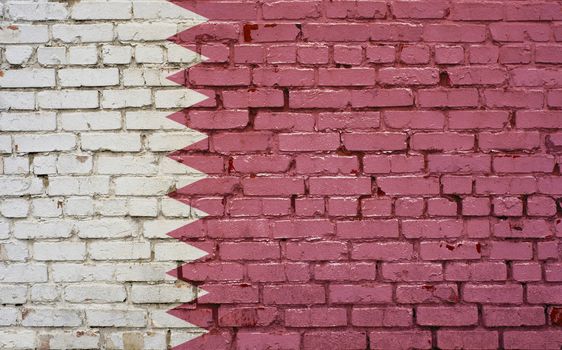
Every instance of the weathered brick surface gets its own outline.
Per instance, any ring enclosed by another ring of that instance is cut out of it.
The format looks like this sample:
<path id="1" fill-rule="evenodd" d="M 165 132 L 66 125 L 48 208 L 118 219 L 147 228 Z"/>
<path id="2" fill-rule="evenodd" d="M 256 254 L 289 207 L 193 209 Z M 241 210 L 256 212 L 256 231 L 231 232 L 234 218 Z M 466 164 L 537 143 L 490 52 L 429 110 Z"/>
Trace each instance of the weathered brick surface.
<path id="1" fill-rule="evenodd" d="M 194 338 L 184 349 L 458 349 L 559 349 L 562 345 L 562 236 L 560 163 L 562 158 L 562 6 L 559 1 L 403 1 L 241 0 L 177 1 L 210 21 L 163 0 L 42 2 L 10 0 L 2 2 L 0 104 L 0 349 L 164 349 Z M 202 337 L 200 328 L 187 328 L 181 318 L 212 332 Z M 180 302 L 187 304 L 172 311 L 177 319 L 164 312 Z"/>

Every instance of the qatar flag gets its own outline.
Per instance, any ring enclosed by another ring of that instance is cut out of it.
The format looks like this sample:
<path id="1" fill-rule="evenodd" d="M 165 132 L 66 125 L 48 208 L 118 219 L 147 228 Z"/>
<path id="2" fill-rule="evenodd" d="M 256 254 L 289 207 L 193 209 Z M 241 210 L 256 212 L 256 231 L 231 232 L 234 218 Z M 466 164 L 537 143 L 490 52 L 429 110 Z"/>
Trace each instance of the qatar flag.
<path id="1" fill-rule="evenodd" d="M 250 350 L 558 349 L 562 347 L 562 104 L 562 2 L 546 0 L 110 0 L 38 1 L 8 0 L 0 4 L 3 17 L 0 29 L 0 349 Z"/>

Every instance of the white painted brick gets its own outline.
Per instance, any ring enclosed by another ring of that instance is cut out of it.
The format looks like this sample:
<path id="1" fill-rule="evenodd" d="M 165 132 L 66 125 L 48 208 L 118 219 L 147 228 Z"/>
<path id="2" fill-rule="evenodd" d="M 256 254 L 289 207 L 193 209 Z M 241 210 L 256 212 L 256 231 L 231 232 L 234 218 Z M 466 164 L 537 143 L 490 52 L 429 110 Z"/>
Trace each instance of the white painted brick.
<path id="1" fill-rule="evenodd" d="M 30 112 L 25 113 L 0 113 L 0 130 L 5 131 L 52 131 L 56 129 L 56 113 L 50 112 Z"/>
<path id="2" fill-rule="evenodd" d="M 131 331 L 129 332 L 110 333 L 106 338 L 106 345 L 112 349 L 119 350 L 126 350 L 134 348 L 146 350 L 159 350 L 167 348 L 167 340 L 166 333 L 162 332 L 156 332 L 152 331 L 143 333 Z"/>
<path id="3" fill-rule="evenodd" d="M 68 60 L 70 64 L 81 65 L 88 65 L 97 64 L 98 60 L 97 46 L 90 46 L 74 47 L 74 46 L 69 48 L 68 55 Z"/>
<path id="4" fill-rule="evenodd" d="M 98 91 L 74 90 L 63 90 L 61 91 L 43 91 L 39 92 L 37 98 L 39 107 L 47 109 L 86 109 L 97 108 L 99 105 Z"/>
<path id="5" fill-rule="evenodd" d="M 48 194 L 51 195 L 84 195 L 109 194 L 109 177 L 105 176 L 88 176 L 84 177 L 70 176 L 61 176 L 59 177 L 53 177 L 49 179 Z"/>
<path id="6" fill-rule="evenodd" d="M 3 75 L 0 78 L 0 88 L 24 88 L 55 87 L 55 71 L 52 69 L 13 69 L 11 70 L 5 70 Z"/>
<path id="7" fill-rule="evenodd" d="M 127 294 L 123 285 L 100 284 L 79 284 L 77 285 L 73 285 L 67 286 L 64 290 L 64 299 L 69 302 L 78 303 L 111 303 L 122 302 L 127 298 Z"/>
<path id="8" fill-rule="evenodd" d="M 92 198 L 84 197 L 73 197 L 67 199 L 63 206 L 64 214 L 70 216 L 75 216 L 79 217 L 90 216 L 94 214 L 94 206 L 93 202 L 94 202 Z"/>
<path id="9" fill-rule="evenodd" d="M 104 64 L 128 64 L 131 62 L 133 50 L 131 46 L 123 46 L 105 45 L 102 49 L 102 58 Z"/>
<path id="10" fill-rule="evenodd" d="M 3 200 L 0 204 L 0 212 L 4 217 L 11 218 L 22 218 L 26 217 L 29 213 L 29 201 L 25 199 L 19 198 L 11 198 Z"/>
<path id="11" fill-rule="evenodd" d="M 16 304 L 24 304 L 27 300 L 27 287 L 23 285 L 0 285 L 0 304 L 9 304 L 7 305 Z"/>
<path id="12" fill-rule="evenodd" d="M 49 35 L 48 26 L 46 25 L 16 24 L 18 25 L 7 24 L 9 25 L 0 25 L 0 44 L 18 44 L 45 43 L 49 41 Z"/>
<path id="13" fill-rule="evenodd" d="M 77 331 L 68 331 L 50 332 L 44 335 L 44 337 L 49 339 L 49 350 L 78 349 L 100 349 L 100 335 L 98 331 L 94 330 L 79 330 Z"/>
<path id="14" fill-rule="evenodd" d="M 115 130 L 121 128 L 121 114 L 118 112 L 100 111 L 98 112 L 78 112 L 80 113 L 70 112 L 62 113 L 60 118 L 62 130 L 74 130 L 78 131 L 93 130 Z"/>
<path id="15" fill-rule="evenodd" d="M 171 191 L 174 180 L 170 178 L 156 177 L 151 178 L 135 177 L 119 177 L 114 180 L 115 192 L 118 195 L 141 196 L 148 196 L 165 195 Z"/>
<path id="16" fill-rule="evenodd" d="M 130 1 L 111 0 L 113 1 L 104 1 L 80 2 L 73 5 L 71 9 L 71 18 L 79 20 L 108 20 L 115 19 L 120 20 L 132 18 L 132 5 Z"/>
<path id="17" fill-rule="evenodd" d="M 65 4 L 56 2 L 12 2 L 7 4 L 6 10 L 9 18 L 13 20 L 42 21 L 40 20 L 65 20 L 68 16 L 68 12 Z"/>
<path id="18" fill-rule="evenodd" d="M 66 43 L 79 42 L 85 43 L 94 42 L 107 42 L 112 41 L 114 37 L 113 30 L 113 25 L 108 23 L 104 23 L 100 24 L 56 24 L 52 26 L 52 32 L 53 38 L 61 40 Z"/>
<path id="19" fill-rule="evenodd" d="M 97 173 L 102 174 L 120 174 L 143 175 L 152 175 L 158 173 L 158 157 L 149 154 L 147 155 L 132 156 L 126 155 L 121 156 L 119 155 L 100 155 L 97 160 Z"/>
<path id="20" fill-rule="evenodd" d="M 158 1 L 148 0 L 135 0 L 133 3 L 133 13 L 135 18 L 144 19 L 169 19 L 191 21 L 196 23 L 204 21 L 206 19 L 190 11 L 178 11 L 176 5 L 166 2 L 163 3 Z"/>
<path id="21" fill-rule="evenodd" d="M 28 330 L 22 329 L 16 329 L 8 330 L 0 329 L 0 348 L 5 349 L 19 349 L 31 349 L 36 348 L 36 335 L 35 331 Z"/>
<path id="22" fill-rule="evenodd" d="M 11 153 L 12 151 L 12 139 L 10 136 L 6 135 L 0 135 L 0 153 Z"/>
<path id="23" fill-rule="evenodd" d="M 35 92 L 26 92 L 22 91 L 14 92 L 0 91 L 0 109 L 5 110 L 15 109 L 18 110 L 31 110 L 35 109 L 36 101 Z"/>
<path id="24" fill-rule="evenodd" d="M 67 54 L 67 49 L 64 47 L 41 47 L 37 49 L 37 54 L 38 62 L 43 65 L 54 65 L 63 64 L 63 65 L 68 63 Z"/>
<path id="25" fill-rule="evenodd" d="M 31 200 L 31 212 L 33 217 L 49 218 L 58 217 L 62 215 L 64 203 L 63 199 L 57 198 L 37 198 Z"/>
<path id="26" fill-rule="evenodd" d="M 71 69 L 62 69 L 58 71 L 59 82 L 62 87 L 80 87 L 103 86 L 119 85 L 119 72 L 117 68 L 92 69 L 82 68 L 75 69 L 69 68 Z"/>
<path id="27" fill-rule="evenodd" d="M 134 236 L 137 229 L 135 223 L 132 222 L 124 218 L 107 218 L 99 219 L 93 218 L 85 221 L 79 221 L 75 223 L 76 232 L 80 238 L 121 238 Z"/>
<path id="28" fill-rule="evenodd" d="M 19 239 L 40 239 L 63 238 L 67 238 L 71 236 L 73 225 L 72 221 L 64 220 L 51 220 L 49 221 L 43 221 L 39 222 L 29 221 L 19 221 L 14 223 L 14 236 Z"/>
<path id="29" fill-rule="evenodd" d="M 155 92 L 155 108 L 184 108 L 192 106 L 208 98 L 200 94 L 193 90 L 184 89 L 163 90 L 159 90 Z"/>
<path id="30" fill-rule="evenodd" d="M 74 134 L 66 133 L 58 133 L 54 134 L 42 134 L 40 135 L 36 134 L 14 135 L 14 144 L 17 152 L 23 152 L 27 153 L 32 152 L 43 152 L 62 151 L 66 151 L 74 149 L 76 145 L 76 137 Z"/>
<path id="31" fill-rule="evenodd" d="M 8 222 L 4 221 L 0 221 L 0 239 L 5 239 L 9 238 L 10 234 L 10 225 Z"/>
<path id="32" fill-rule="evenodd" d="M 168 243 L 155 243 L 154 248 L 155 261 L 192 261 L 198 259 L 208 254 L 203 251 L 189 245 L 183 242 L 172 242 Z"/>
<path id="33" fill-rule="evenodd" d="M 34 51 L 32 46 L 21 46 L 6 46 L 4 54 L 7 62 L 14 65 L 21 65 L 27 63 L 31 57 Z"/>
<path id="34" fill-rule="evenodd" d="M 115 269 L 114 276 L 116 281 L 127 282 L 153 282 L 171 280 L 175 280 L 175 278 L 166 273 L 177 267 L 175 263 L 152 263 L 114 264 Z"/>
<path id="35" fill-rule="evenodd" d="M 147 89 L 127 89 L 125 90 L 104 90 L 102 93 L 101 107 L 107 109 L 113 109 L 131 107 L 143 107 L 148 106 L 152 104 L 152 100 L 151 91 Z"/>
<path id="36" fill-rule="evenodd" d="M 43 303 L 56 301 L 59 297 L 60 292 L 58 286 L 54 284 L 34 284 L 31 288 L 31 300 L 34 302 L 38 302 Z"/>
<path id="37" fill-rule="evenodd" d="M 158 87 L 165 86 L 178 86 L 178 84 L 166 78 L 175 72 L 171 70 L 154 69 L 146 68 L 131 68 L 123 70 L 123 86 L 133 86 L 137 87 L 144 86 L 154 86 Z"/>
<path id="38" fill-rule="evenodd" d="M 34 309 L 26 309 L 22 312 L 26 315 L 22 318 L 22 325 L 26 327 L 73 327 L 80 326 L 82 323 L 79 312 L 75 310 L 55 308 L 36 308 Z"/>
<path id="39" fill-rule="evenodd" d="M 92 156 L 85 154 L 62 154 L 58 157 L 57 164 L 57 170 L 59 174 L 87 174 L 91 172 L 93 167 L 93 161 Z"/>
<path id="40" fill-rule="evenodd" d="M 147 323 L 145 310 L 129 308 L 124 310 L 110 309 L 107 310 L 99 309 L 86 310 L 87 325 L 93 327 L 144 327 Z"/>
<path id="41" fill-rule="evenodd" d="M 163 41 L 174 35 L 178 32 L 178 25 L 174 23 L 156 22 L 146 22 L 144 23 L 130 23 L 118 24 L 116 29 L 117 35 L 117 39 L 121 41 Z"/>
<path id="42" fill-rule="evenodd" d="M 94 260 L 127 260 L 148 259 L 151 255 L 150 243 L 146 242 L 132 242 L 121 241 L 117 242 L 92 242 L 89 247 L 89 251 L 90 257 Z"/>
<path id="43" fill-rule="evenodd" d="M 141 143 L 141 135 L 137 133 L 88 133 L 82 135 L 81 139 L 82 149 L 90 151 L 102 151 L 125 152 L 131 152 L 140 151 L 142 146 Z"/>
<path id="44" fill-rule="evenodd" d="M 132 217 L 156 217 L 158 214 L 158 200 L 155 198 L 133 198 L 129 200 L 128 204 L 129 210 L 129 215 Z"/>
<path id="45" fill-rule="evenodd" d="M 167 275 L 167 272 L 177 267 L 175 263 L 118 263 L 114 262 L 105 264 L 98 262 L 93 265 L 73 263 L 57 263 L 52 265 L 52 277 L 55 282 L 106 282 L 110 281 L 127 282 L 142 282 L 171 281 L 176 279 L 174 277 Z"/>
<path id="46" fill-rule="evenodd" d="M 117 216 L 122 216 L 126 215 L 128 211 L 127 208 L 127 200 L 124 198 L 110 198 L 106 199 L 103 199 L 96 201 L 95 206 L 96 211 L 99 215 L 112 217 Z"/>
<path id="47" fill-rule="evenodd" d="M 144 303 L 183 303 L 192 301 L 196 296 L 195 289 L 196 288 L 186 283 L 179 283 L 175 284 L 164 284 L 154 285 L 134 284 L 131 289 L 131 293 L 130 298 L 132 302 L 141 304 Z"/>
<path id="48" fill-rule="evenodd" d="M 33 246 L 33 256 L 35 260 L 42 261 L 81 261 L 85 259 L 86 253 L 86 244 L 83 242 L 36 242 Z"/>
<path id="49" fill-rule="evenodd" d="M 0 326 L 15 326 L 20 315 L 20 313 L 18 309 L 13 307 L 0 307 Z"/>
<path id="50" fill-rule="evenodd" d="M 147 137 L 149 150 L 160 152 L 158 151 L 172 151 L 185 148 L 187 146 L 199 141 L 202 138 L 200 133 L 190 132 L 158 132 L 152 134 Z"/>
<path id="51" fill-rule="evenodd" d="M 112 281 L 115 270 L 115 264 L 84 264 L 72 263 L 74 264 L 66 263 L 57 263 L 52 265 L 51 269 L 52 271 L 52 278 L 54 282 L 87 282 L 108 281 Z"/>
<path id="52" fill-rule="evenodd" d="M 202 60 L 200 55 L 193 51 L 178 45 L 167 45 L 167 58 L 169 63 L 183 63 L 189 66 L 193 65 L 200 62 Z"/>
<path id="53" fill-rule="evenodd" d="M 176 129 L 183 129 L 187 128 L 183 125 L 167 118 L 171 114 L 170 112 L 152 111 L 136 111 L 132 112 L 126 112 L 125 119 L 125 124 L 128 130 L 146 130 L 169 129 L 171 130 Z"/>
<path id="54" fill-rule="evenodd" d="M 47 266 L 42 264 L 32 263 L 34 264 L 13 264 L 7 265 L 0 262 L 0 282 L 9 283 L 23 283 L 42 282 L 46 282 L 48 277 L 47 272 Z"/>
<path id="55" fill-rule="evenodd" d="M 30 207 L 29 205 L 29 201 L 25 199 L 17 198 L 7 199 L 3 200 L 0 204 L 0 212 L 4 217 L 11 218 L 24 218 L 28 216 Z"/>
<path id="56" fill-rule="evenodd" d="M 0 257 L 3 257 L 0 260 L 7 261 L 17 261 L 24 262 L 28 259 L 29 255 L 29 251 L 27 247 L 27 243 L 20 241 L 15 241 L 13 242 L 9 242 L 0 244 Z"/>
<path id="57" fill-rule="evenodd" d="M 153 45 L 138 45 L 135 49 L 135 61 L 138 63 L 164 63 L 164 51 L 162 47 Z"/>
<path id="58" fill-rule="evenodd" d="M 32 172 L 37 175 L 53 174 L 56 173 L 56 161 L 57 157 L 55 155 L 51 155 L 43 156 L 39 155 L 34 157 L 32 167 Z"/>
<path id="59" fill-rule="evenodd" d="M 0 196 L 14 196 L 16 197 L 24 195 L 35 195 L 43 193 L 43 182 L 41 179 L 30 177 L 23 178 L 21 177 L 14 177 L 0 176 Z"/>
<path id="60" fill-rule="evenodd" d="M 149 238 L 172 239 L 166 234 L 187 225 L 191 221 L 183 219 L 179 220 L 171 219 L 159 219 L 157 220 L 148 220 L 143 223 L 143 227 L 142 231 L 145 238 Z M 177 260 L 176 258 L 171 260 Z M 154 245 L 157 247 L 157 244 Z"/>
<path id="61" fill-rule="evenodd" d="M 173 316 L 167 313 L 165 309 L 164 310 L 160 309 L 151 309 L 149 312 L 149 317 L 152 322 L 152 326 L 155 328 L 164 328 L 168 329 L 173 328 L 171 329 L 184 328 L 182 329 L 191 328 L 195 328 L 195 326 L 187 323 L 183 320 Z"/>
<path id="62" fill-rule="evenodd" d="M 13 175 L 18 174 L 22 175 L 29 174 L 30 169 L 29 158 L 25 157 L 12 156 L 3 158 L 4 168 L 4 174 L 9 175 Z"/>
<path id="63" fill-rule="evenodd" d="M 191 212 L 190 207 L 182 203 L 178 203 L 178 201 L 174 199 L 170 198 L 161 198 L 161 211 L 163 216 L 170 217 L 189 217 Z"/>

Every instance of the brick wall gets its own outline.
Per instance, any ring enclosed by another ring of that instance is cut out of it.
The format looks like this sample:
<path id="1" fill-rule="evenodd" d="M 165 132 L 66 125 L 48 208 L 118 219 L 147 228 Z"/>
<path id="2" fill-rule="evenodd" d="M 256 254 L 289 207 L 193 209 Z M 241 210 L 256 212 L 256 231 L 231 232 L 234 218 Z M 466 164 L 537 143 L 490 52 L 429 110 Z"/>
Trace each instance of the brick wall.
<path id="1" fill-rule="evenodd" d="M 0 79 L 0 150 L 3 154 L 0 192 L 0 348 L 83 349 L 177 349 L 296 350 L 432 349 L 559 349 L 562 345 L 562 246 L 560 157 L 562 146 L 562 8 L 560 1 L 292 1 L 180 1 L 177 6 L 163 1 L 82 1 L 71 2 L 5 1 L 2 8 L 7 22 L 1 26 L 2 72 Z M 165 78 L 174 72 L 192 66 L 188 71 Z M 171 314 L 164 312 L 182 302 Z"/>

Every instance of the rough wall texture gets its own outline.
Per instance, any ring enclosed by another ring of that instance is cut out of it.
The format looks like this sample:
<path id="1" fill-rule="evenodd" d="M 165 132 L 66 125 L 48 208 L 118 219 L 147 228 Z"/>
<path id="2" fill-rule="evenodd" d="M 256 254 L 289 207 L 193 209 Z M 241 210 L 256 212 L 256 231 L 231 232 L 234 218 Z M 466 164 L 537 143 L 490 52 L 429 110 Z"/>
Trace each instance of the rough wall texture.
<path id="1" fill-rule="evenodd" d="M 177 348 L 215 350 L 418 349 L 559 349 L 562 345 L 562 248 L 560 153 L 562 149 L 562 4 L 558 1 L 184 1 L 180 4 L 211 20 L 207 23 L 187 10 L 163 1 L 126 1 L 57 3 L 9 1 L 2 6 L 6 20 L 0 32 L 2 51 L 0 149 L 4 154 L 0 179 L 0 304 L 0 348 L 83 349 L 165 349 L 202 333 L 164 315 L 174 303 L 196 302 L 182 306 L 173 313 L 211 332 Z M 168 81 L 164 78 L 174 71 L 202 61 L 177 44 L 188 46 L 209 59 Z M 171 165 L 165 154 L 193 144 L 173 156 L 192 170 Z M 195 107 L 166 119 L 173 111 L 199 102 Z M 199 24 L 175 37 L 174 44 L 165 40 L 174 33 Z M 183 84 L 203 94 L 192 93 L 176 84 Z M 190 245 L 166 237 L 167 231 Z"/>

